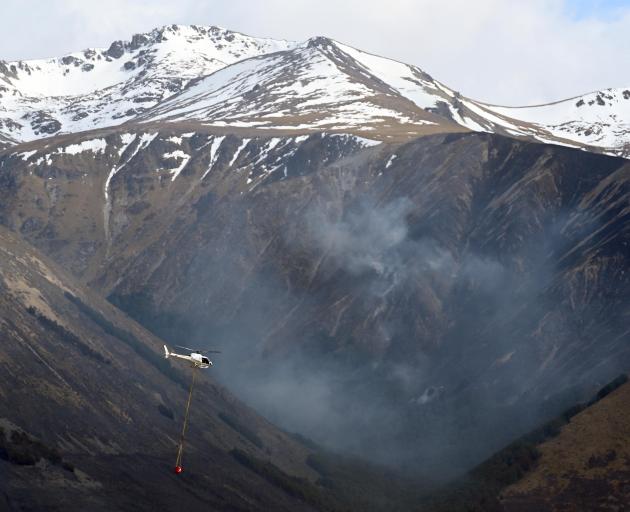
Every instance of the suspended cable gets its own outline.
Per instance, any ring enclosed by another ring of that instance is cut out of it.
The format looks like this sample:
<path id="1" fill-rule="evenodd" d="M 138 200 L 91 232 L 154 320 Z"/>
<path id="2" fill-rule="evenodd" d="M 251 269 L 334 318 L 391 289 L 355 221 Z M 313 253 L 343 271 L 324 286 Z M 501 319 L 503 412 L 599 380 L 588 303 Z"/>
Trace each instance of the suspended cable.
<path id="1" fill-rule="evenodd" d="M 188 424 L 190 407 L 196 378 L 197 371 L 197 367 L 193 365 L 192 372 L 192 379 L 189 391 L 189 394 L 185 412 L 182 430 L 178 448 L 177 457 L 175 467 L 175 473 L 180 474 L 183 470 L 182 461 L 185 438 L 186 433 Z"/>

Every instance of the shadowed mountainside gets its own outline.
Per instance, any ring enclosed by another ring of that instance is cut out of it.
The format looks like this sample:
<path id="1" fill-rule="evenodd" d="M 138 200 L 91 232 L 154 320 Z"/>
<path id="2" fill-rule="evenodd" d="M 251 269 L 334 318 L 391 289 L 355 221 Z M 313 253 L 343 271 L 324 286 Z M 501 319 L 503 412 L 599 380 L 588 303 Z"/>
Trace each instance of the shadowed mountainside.
<path id="1" fill-rule="evenodd" d="M 173 368 L 160 354 L 161 342 L 92 292 L 86 291 L 36 251 L 3 228 L 0 232 L 0 459 L 0 505 L 3 510 L 122 510 L 209 510 L 334 510 L 337 506 L 326 490 L 316 485 L 319 475 L 306 461 L 315 451 L 262 420 L 206 375 L 198 379 L 184 459 L 185 474 L 178 476 L 171 473 L 190 375 L 185 368 Z M 265 465 L 274 478 L 245 466 L 243 460 Z"/>
<path id="2" fill-rule="evenodd" d="M 627 366 L 627 294 L 626 161 L 559 147 L 534 144 L 487 134 L 428 136 L 404 145 L 377 145 L 353 136 L 247 137 L 170 132 L 112 133 L 101 138 L 35 146 L 27 153 L 5 153 L 0 215 L 3 221 L 163 337 L 221 346 L 225 353 L 218 374 L 226 384 L 273 420 L 331 446 L 392 464 L 431 472 L 432 476 L 456 474 L 568 405 L 582 399 Z"/>

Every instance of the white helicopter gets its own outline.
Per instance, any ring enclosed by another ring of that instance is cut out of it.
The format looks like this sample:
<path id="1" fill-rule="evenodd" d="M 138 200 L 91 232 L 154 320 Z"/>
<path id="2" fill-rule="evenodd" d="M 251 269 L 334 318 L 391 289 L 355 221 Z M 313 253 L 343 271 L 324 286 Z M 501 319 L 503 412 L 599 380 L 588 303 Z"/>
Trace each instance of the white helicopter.
<path id="1" fill-rule="evenodd" d="M 185 355 L 179 354 L 169 351 L 168 347 L 164 345 L 165 356 L 166 360 L 170 357 L 186 360 L 191 362 L 193 367 L 197 368 L 206 369 L 214 365 L 210 359 L 202 354 L 209 353 L 220 353 L 220 351 L 214 350 L 207 350 L 203 351 L 177 345 L 177 347 L 191 352 L 191 355 Z"/>

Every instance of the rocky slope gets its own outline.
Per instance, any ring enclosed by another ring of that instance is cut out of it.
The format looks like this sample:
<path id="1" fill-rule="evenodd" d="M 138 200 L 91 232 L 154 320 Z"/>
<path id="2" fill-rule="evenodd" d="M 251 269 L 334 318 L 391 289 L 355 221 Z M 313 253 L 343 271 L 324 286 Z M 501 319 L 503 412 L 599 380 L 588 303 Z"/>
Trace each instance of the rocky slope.
<path id="1" fill-rule="evenodd" d="M 17 236 L 0 227 L 0 509 L 5 510 L 152 510 L 156 505 L 162 510 L 201 510 L 216 509 L 245 510 L 319 510 L 318 502 L 306 500 L 297 491 L 300 485 L 317 495 L 318 490 L 308 479 L 315 481 L 317 473 L 305 463 L 310 450 L 251 412 L 206 374 L 198 381 L 184 461 L 186 469 L 184 475 L 174 476 L 172 468 L 190 374 L 185 368 L 173 368 L 162 358 L 161 342 L 96 295 L 85 290 Z M 275 484 L 243 465 L 243 457 L 271 462 L 288 483 L 297 475 L 305 480 L 295 480 L 292 495 L 277 477 Z M 242 459 L 232 456 L 238 449 Z"/>
<path id="2" fill-rule="evenodd" d="M 436 491 L 422 497 L 417 501 L 416 510 L 436 512 L 565 512 L 623 510 L 628 500 L 628 441 L 630 434 L 627 425 L 629 387 L 627 375 L 622 374 L 603 387 L 588 401 L 574 404 L 560 414 L 510 443 L 468 473 Z"/>
<path id="3" fill-rule="evenodd" d="M 104 267 L 111 264 L 111 256 L 120 252 L 133 254 L 142 246 L 164 235 L 163 230 L 176 223 L 181 211 L 194 212 L 213 197 L 234 198 L 250 193 L 265 184 L 308 173 L 364 148 L 376 145 L 375 141 L 347 135 L 321 135 L 289 137 L 239 136 L 226 133 L 165 131 L 111 132 L 95 138 L 91 136 L 22 147 L 24 151 L 9 151 L 2 158 L 3 196 L 2 215 L 6 222 L 33 241 L 42 241 L 42 231 L 52 230 L 45 251 L 87 281 L 101 277 Z M 23 194 L 30 196 L 25 203 L 19 197 Z"/>
<path id="4" fill-rule="evenodd" d="M 169 27 L 62 61 L 3 64 L 0 135 L 0 221 L 72 275 L 71 279 L 6 231 L 2 231 L 2 334 L 22 344 L 6 344 L 3 390 L 28 369 L 43 349 L 36 377 L 6 396 L 5 432 L 16 432 L 19 446 L 35 446 L 55 468 L 52 481 L 36 468 L 0 462 L 0 470 L 8 472 L 17 506 L 37 506 L 24 490 L 40 477 L 42 493 L 59 480 L 77 499 L 104 509 L 111 503 L 133 510 L 128 493 L 110 485 L 121 462 L 141 468 L 156 484 L 155 504 L 173 500 L 170 480 L 157 469 L 170 464 L 172 420 L 166 418 L 185 393 L 153 358 L 159 341 L 102 299 L 104 296 L 164 339 L 220 346 L 225 352 L 214 371 L 224 385 L 282 426 L 335 448 L 441 479 L 454 477 L 567 406 L 589 397 L 597 388 L 630 366 L 626 323 L 630 295 L 628 244 L 628 161 L 594 152 L 627 156 L 625 90 L 590 95 L 547 106 L 518 109 L 491 106 L 463 97 L 415 67 L 374 56 L 325 38 L 314 38 L 302 44 L 258 40 L 212 27 Z M 190 507 L 231 503 L 243 509 L 322 509 L 320 477 L 332 488 L 344 486 L 306 462 L 310 452 L 232 399 L 210 380 L 193 434 L 199 455 L 189 463 L 203 469 L 192 487 L 186 487 Z M 135 492 L 152 499 L 132 471 L 124 472 Z M 64 460 L 91 478 L 62 469 Z"/>
<path id="5" fill-rule="evenodd" d="M 604 399 L 573 417 L 568 424 L 562 428 L 558 435 L 538 446 L 539 455 L 535 467 L 517 482 L 507 487 L 501 494 L 501 501 L 506 512 L 529 510 L 538 510 L 542 512 L 575 512 L 585 510 L 599 511 L 624 509 L 630 501 L 630 446 L 628 442 L 630 438 L 629 420 L 630 402 L 630 386 L 626 385 L 616 390 Z"/>
<path id="6" fill-rule="evenodd" d="M 94 138 L 42 142 L 23 152 L 6 151 L 0 162 L 3 180 L 0 218 L 91 286 L 167 338 L 186 337 L 225 345 L 223 381 L 271 418 L 326 443 L 390 463 L 450 474 L 473 464 L 537 422 L 587 394 L 629 364 L 624 321 L 627 313 L 626 202 L 627 161 L 564 148 L 533 144 L 487 134 L 435 135 L 404 144 L 376 144 L 353 136 L 327 135 L 276 137 L 170 131 L 113 132 Z"/>

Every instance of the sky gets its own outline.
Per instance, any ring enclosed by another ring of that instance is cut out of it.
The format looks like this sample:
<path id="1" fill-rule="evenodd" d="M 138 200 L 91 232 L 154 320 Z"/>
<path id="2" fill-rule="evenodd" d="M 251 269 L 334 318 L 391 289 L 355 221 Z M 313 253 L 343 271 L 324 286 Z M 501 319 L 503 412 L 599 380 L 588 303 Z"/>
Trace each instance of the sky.
<path id="1" fill-rule="evenodd" d="M 630 0 L 263 0 L 0 0 L 0 17 L 3 27 L 0 37 L 0 61 L 59 56 L 89 47 L 107 47 L 115 39 L 129 40 L 131 35 L 167 24 L 217 25 L 251 35 L 296 40 L 322 35 L 330 37 L 367 51 L 419 66 L 438 80 L 470 97 L 496 104 L 521 105 L 557 100 L 608 87 L 630 87 Z"/>

